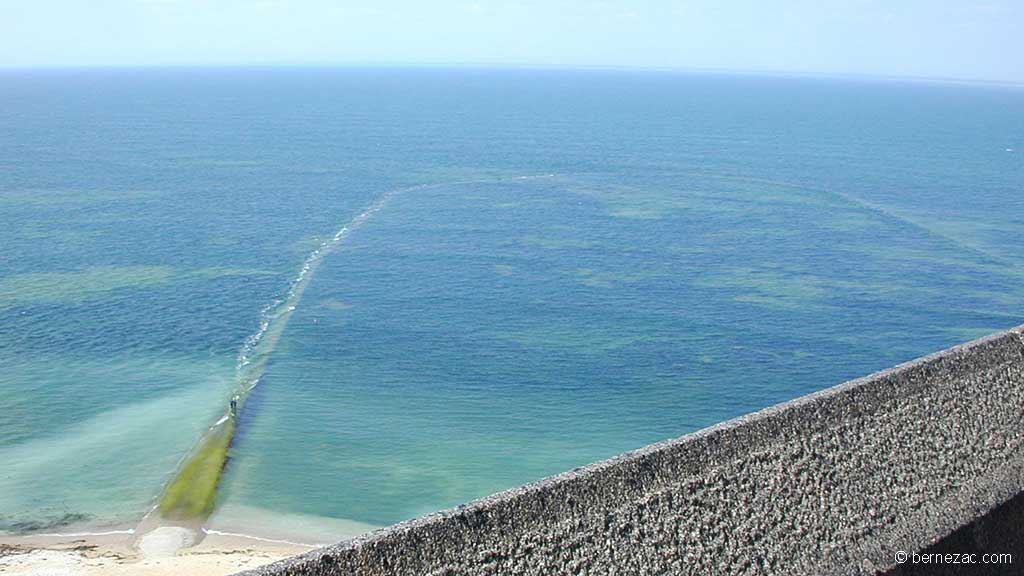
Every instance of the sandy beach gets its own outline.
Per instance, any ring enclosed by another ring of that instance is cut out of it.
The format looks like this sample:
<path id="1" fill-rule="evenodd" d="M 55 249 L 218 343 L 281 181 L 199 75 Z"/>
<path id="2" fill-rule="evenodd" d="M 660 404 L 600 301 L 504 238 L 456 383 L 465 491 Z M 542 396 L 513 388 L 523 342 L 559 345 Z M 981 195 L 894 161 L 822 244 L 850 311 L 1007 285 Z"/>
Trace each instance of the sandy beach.
<path id="1" fill-rule="evenodd" d="M 125 575 L 156 576 L 171 575 L 222 576 L 266 564 L 371 532 L 380 527 L 355 521 L 298 514 L 286 514 L 252 507 L 228 505 L 221 508 L 205 523 L 172 523 L 150 515 L 137 523 L 115 525 L 75 524 L 62 527 L 60 533 L 20 535 L 0 535 L 0 574 L 24 576 L 88 576 Z"/>
<path id="2" fill-rule="evenodd" d="M 297 514 L 286 514 L 244 506 L 225 506 L 217 511 L 203 526 L 197 523 L 175 525 L 154 517 L 144 518 L 140 523 L 100 526 L 85 523 L 65 526 L 60 533 L 23 535 L 0 535 L 0 574 L 24 576 L 118 576 L 123 575 L 156 576 L 171 575 L 222 576 L 266 564 L 370 532 L 380 527 L 355 521 Z"/>
<path id="3" fill-rule="evenodd" d="M 100 536 L 32 537 L 0 539 L 0 573 L 15 576 L 164 576 L 186 574 L 198 576 L 223 576 L 312 550 L 316 546 L 277 542 L 269 542 L 247 537 L 207 534 L 198 544 L 180 549 L 181 540 L 191 538 L 186 530 L 171 528 L 144 539 L 136 539 L 133 534 L 117 534 Z"/>

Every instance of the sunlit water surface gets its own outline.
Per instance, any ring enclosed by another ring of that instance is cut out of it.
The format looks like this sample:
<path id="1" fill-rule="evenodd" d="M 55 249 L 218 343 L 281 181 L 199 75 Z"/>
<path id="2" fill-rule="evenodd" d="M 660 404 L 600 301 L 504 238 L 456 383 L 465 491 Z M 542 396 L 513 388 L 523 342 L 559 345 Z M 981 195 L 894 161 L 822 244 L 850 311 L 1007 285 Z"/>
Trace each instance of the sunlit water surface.
<path id="1" fill-rule="evenodd" d="M 310 255 L 370 207 L 371 213 L 319 262 L 242 414 L 214 526 L 285 532 L 325 540 L 423 514 L 694 430 L 1024 321 L 1024 91 L 1007 87 L 612 72 L 440 70 L 224 70 L 1 72 L 0 91 L 0 533 L 129 526 L 146 512 L 183 455 L 222 413 L 236 383 L 239 352 L 291 286 Z"/>

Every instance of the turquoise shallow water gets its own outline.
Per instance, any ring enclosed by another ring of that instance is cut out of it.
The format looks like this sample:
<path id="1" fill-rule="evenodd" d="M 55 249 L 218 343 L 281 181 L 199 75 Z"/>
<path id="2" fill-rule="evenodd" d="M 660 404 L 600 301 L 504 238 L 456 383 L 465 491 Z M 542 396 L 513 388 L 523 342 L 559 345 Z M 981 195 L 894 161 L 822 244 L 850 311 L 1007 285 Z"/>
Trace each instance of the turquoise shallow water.
<path id="1" fill-rule="evenodd" d="M 245 407 L 223 486 L 220 518 L 241 529 L 286 514 L 329 534 L 315 516 L 379 526 L 451 505 L 740 415 L 1024 320 L 1024 141 L 1024 95 L 1019 88 L 624 72 L 436 70 L 203 70 L 2 72 L 0 78 L 0 433 L 0 531 L 57 530 L 66 524 L 129 525 L 144 514 L 181 457 L 220 413 L 235 386 L 239 350 L 265 319 L 260 312 L 284 296 L 311 252 L 369 207 L 385 202 L 320 261 Z"/>

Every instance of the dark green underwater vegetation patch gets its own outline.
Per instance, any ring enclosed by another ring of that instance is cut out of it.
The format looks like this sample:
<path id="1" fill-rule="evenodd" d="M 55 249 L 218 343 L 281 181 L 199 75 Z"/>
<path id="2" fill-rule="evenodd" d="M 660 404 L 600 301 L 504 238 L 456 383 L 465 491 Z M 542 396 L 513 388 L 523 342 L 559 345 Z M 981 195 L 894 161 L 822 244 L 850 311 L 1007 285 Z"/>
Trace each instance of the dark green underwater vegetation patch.
<path id="1" fill-rule="evenodd" d="M 563 237 L 559 238 L 553 237 L 544 237 L 533 235 L 528 235 L 520 238 L 519 242 L 524 245 L 533 246 L 537 246 L 549 250 L 562 250 L 585 249 L 591 248 L 595 246 L 594 242 L 580 238 Z"/>
<path id="2" fill-rule="evenodd" d="M 29 519 L 17 519 L 0 516 L 0 532 L 8 532 L 18 534 L 23 534 L 41 532 L 55 529 L 74 524 L 81 523 L 87 521 L 90 517 L 89 515 L 80 513 L 64 513 L 37 518 Z"/>
<path id="3" fill-rule="evenodd" d="M 26 190 L 8 191 L 0 196 L 0 206 L 6 205 L 21 207 L 29 206 L 47 208 L 60 208 L 77 207 L 107 203 L 121 203 L 146 200 L 160 197 L 162 193 L 150 190 L 98 190 L 56 189 L 34 190 Z"/>
<path id="4" fill-rule="evenodd" d="M 210 267 L 191 270 L 179 270 L 166 266 L 95 266 L 79 270 L 63 272 L 26 273 L 0 278 L 0 309 L 24 305 L 52 303 L 67 304 L 77 304 L 102 297 L 117 290 L 154 288 L 176 283 L 202 281 L 225 277 L 273 275 L 270 271 L 248 268 L 220 267 Z"/>
<path id="5" fill-rule="evenodd" d="M 660 342 L 673 342 L 674 338 L 637 333 L 628 334 L 610 327 L 603 328 L 599 327 L 569 326 L 554 327 L 547 325 L 496 333 L 497 338 L 513 342 L 525 348 L 559 350 L 570 350 L 577 353 L 592 354 L 601 354 L 630 347 L 638 344 Z"/>
<path id="6" fill-rule="evenodd" d="M 23 304 L 52 302 L 63 303 L 76 303 L 88 300 L 112 291 L 124 288 L 143 288 L 161 285 L 169 282 L 174 272 L 172 268 L 163 266 L 99 266 L 76 271 L 62 272 L 24 273 L 0 279 L 0 309 Z"/>
<path id="7" fill-rule="evenodd" d="M 947 327 L 939 329 L 944 333 L 950 335 L 950 338 L 956 341 L 968 341 L 980 338 L 1003 329 L 1003 326 L 994 326 L 992 327 Z"/>
<path id="8" fill-rule="evenodd" d="M 609 213 L 612 217 L 621 218 L 645 220 L 661 219 L 665 216 L 666 210 L 637 208 L 622 208 L 613 210 Z"/>
<path id="9" fill-rule="evenodd" d="M 344 311 L 352 308 L 353 305 L 338 299 L 329 298 L 323 300 L 319 303 L 320 307 L 335 311 Z"/>
<path id="10" fill-rule="evenodd" d="M 624 272 L 600 271 L 588 268 L 579 268 L 572 272 L 577 281 L 589 287 L 596 288 L 610 288 L 621 285 L 628 284 L 633 284 L 647 280 L 651 280 L 659 275 L 648 272 Z"/>

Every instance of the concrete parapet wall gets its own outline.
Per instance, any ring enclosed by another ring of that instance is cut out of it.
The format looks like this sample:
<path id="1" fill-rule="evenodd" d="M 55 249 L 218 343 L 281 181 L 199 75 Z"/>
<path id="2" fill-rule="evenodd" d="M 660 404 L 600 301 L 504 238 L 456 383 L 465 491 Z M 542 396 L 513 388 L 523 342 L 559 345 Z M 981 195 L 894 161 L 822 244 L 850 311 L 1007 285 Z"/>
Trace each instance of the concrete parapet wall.
<path id="1" fill-rule="evenodd" d="M 691 434 L 448 510 L 374 532 L 367 536 L 242 574 L 246 576 L 576 574 L 868 574 L 895 569 L 894 553 L 926 549 L 1008 502 L 1024 490 L 1024 330 L 1018 327 Z"/>

